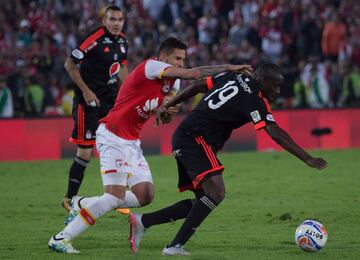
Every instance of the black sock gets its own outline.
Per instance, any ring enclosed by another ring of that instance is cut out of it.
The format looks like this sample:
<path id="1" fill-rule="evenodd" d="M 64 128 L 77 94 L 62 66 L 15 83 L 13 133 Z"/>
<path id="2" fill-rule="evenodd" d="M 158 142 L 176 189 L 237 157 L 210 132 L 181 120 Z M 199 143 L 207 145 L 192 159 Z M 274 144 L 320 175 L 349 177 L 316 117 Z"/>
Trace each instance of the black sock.
<path id="1" fill-rule="evenodd" d="M 198 199 L 195 204 L 191 209 L 183 224 L 173 240 L 169 246 L 172 247 L 178 244 L 183 245 L 186 243 L 195 232 L 196 230 L 205 219 L 218 204 L 212 199 L 208 196 L 205 195 Z"/>
<path id="2" fill-rule="evenodd" d="M 186 199 L 178 202 L 170 206 L 151 213 L 147 213 L 142 215 L 142 217 L 141 221 L 144 227 L 147 228 L 153 225 L 156 225 L 166 223 L 180 219 L 186 218 L 195 200 L 190 199 Z"/>
<path id="3" fill-rule="evenodd" d="M 73 196 L 77 194 L 81 184 L 84 176 L 84 172 L 89 162 L 89 161 L 83 159 L 78 157 L 75 157 L 75 158 L 69 172 L 68 190 L 67 191 L 66 198 L 67 198 L 71 199 Z"/>

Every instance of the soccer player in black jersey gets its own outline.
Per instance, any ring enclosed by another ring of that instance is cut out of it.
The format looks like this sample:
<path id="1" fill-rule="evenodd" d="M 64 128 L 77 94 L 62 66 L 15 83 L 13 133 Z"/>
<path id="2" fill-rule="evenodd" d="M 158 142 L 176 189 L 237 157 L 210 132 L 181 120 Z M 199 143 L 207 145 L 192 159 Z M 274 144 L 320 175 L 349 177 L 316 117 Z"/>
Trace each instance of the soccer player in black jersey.
<path id="1" fill-rule="evenodd" d="M 180 219 L 186 218 L 183 224 L 173 240 L 163 251 L 163 255 L 186 255 L 190 254 L 182 248 L 206 217 L 214 210 L 225 197 L 225 188 L 222 175 L 224 168 L 216 155 L 230 136 L 233 130 L 250 122 L 254 124 L 256 130 L 264 129 L 274 141 L 311 167 L 318 169 L 326 169 L 327 163 L 323 158 L 314 158 L 293 141 L 291 137 L 281 128 L 277 124 L 274 118 L 268 101 L 272 102 L 280 91 L 280 86 L 283 82 L 283 77 L 280 69 L 276 64 L 269 63 L 261 66 L 256 70 L 253 76 L 234 72 L 221 74 L 214 77 L 209 77 L 184 90 L 166 104 L 159 107 L 158 119 L 168 118 L 166 111 L 167 107 L 175 105 L 200 92 L 207 92 L 198 105 L 177 128 L 173 136 L 172 143 L 173 154 L 177 161 L 179 177 L 178 187 L 180 191 L 190 190 L 195 193 L 195 199 L 189 199 L 180 201 L 175 204 L 158 211 L 141 215 L 133 213 L 129 216 L 130 230 L 130 241 L 138 250 L 141 238 L 146 228 Z"/>
<path id="2" fill-rule="evenodd" d="M 120 84 L 125 78 L 128 73 L 126 62 L 128 46 L 127 40 L 122 32 L 125 19 L 123 11 L 117 6 L 107 7 L 102 21 L 103 25 L 90 33 L 72 52 L 65 62 L 65 68 L 71 78 L 77 86 L 73 102 L 73 111 L 74 127 L 69 141 L 77 145 L 77 149 L 76 156 L 70 169 L 67 193 L 62 204 L 69 212 L 71 210 L 70 203 L 71 199 L 77 194 L 83 179 L 84 172 L 92 156 L 93 146 L 95 143 L 95 132 L 98 126 L 98 120 L 106 116 L 109 111 L 113 106 L 118 90 Z"/>

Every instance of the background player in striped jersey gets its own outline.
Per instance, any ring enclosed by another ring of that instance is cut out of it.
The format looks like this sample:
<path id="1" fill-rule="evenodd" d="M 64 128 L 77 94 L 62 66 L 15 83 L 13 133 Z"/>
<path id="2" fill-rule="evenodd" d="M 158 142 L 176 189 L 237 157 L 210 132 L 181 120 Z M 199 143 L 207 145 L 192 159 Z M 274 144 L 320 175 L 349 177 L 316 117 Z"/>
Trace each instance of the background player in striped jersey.
<path id="1" fill-rule="evenodd" d="M 106 115 L 113 106 L 118 90 L 119 86 L 128 73 L 126 62 L 128 46 L 128 42 L 122 32 L 125 19 L 123 11 L 118 6 L 110 6 L 106 8 L 102 21 L 103 25 L 89 34 L 70 55 L 65 62 L 65 68 L 71 78 L 77 86 L 73 104 L 73 111 L 74 127 L 69 141 L 77 145 L 77 149 L 75 157 L 69 172 L 69 178 L 67 192 L 62 204 L 66 210 L 71 211 L 70 202 L 73 196 L 77 195 L 84 176 L 84 172 L 92 156 L 93 146 L 95 143 L 96 130 L 98 126 L 98 120 Z"/>
<path id="2" fill-rule="evenodd" d="M 104 195 L 87 199 L 87 204 L 79 210 L 79 214 L 66 228 L 50 238 L 48 246 L 55 251 L 67 253 L 79 253 L 72 246 L 70 241 L 84 231 L 100 217 L 115 208 L 130 208 L 139 207 L 149 204 L 153 200 L 154 192 L 151 172 L 140 146 L 140 132 L 143 126 L 162 103 L 166 102 L 177 93 L 180 83 L 180 79 L 197 79 L 227 71 L 248 71 L 251 67 L 247 65 L 224 65 L 199 67 L 191 69 L 184 69 L 184 63 L 187 46 L 176 38 L 171 37 L 162 42 L 158 53 L 158 57 L 145 60 L 138 65 L 126 78 L 119 92 L 114 106 L 106 117 L 100 120 L 100 124 L 96 133 L 96 143 L 100 158 L 100 165 L 104 189 Z M 171 114 L 177 113 L 178 108 L 174 106 L 167 111 Z M 127 186 L 131 186 L 131 190 L 126 190 Z M 132 248 L 134 253 L 136 248 Z"/>
<path id="3" fill-rule="evenodd" d="M 174 98 L 159 108 L 158 115 L 165 113 L 168 106 L 173 106 L 200 92 L 207 92 L 198 105 L 178 127 L 175 132 L 172 139 L 173 153 L 178 165 L 179 181 L 178 187 L 180 191 L 190 190 L 195 193 L 195 199 L 182 200 L 173 205 L 155 212 L 144 214 L 131 213 L 129 217 L 130 227 L 131 246 L 138 250 L 142 236 L 146 228 L 156 225 L 186 218 L 180 229 L 171 243 L 163 249 L 163 255 L 190 255 L 183 247 L 203 221 L 219 204 L 224 199 L 225 193 L 225 188 L 222 176 L 224 167 L 216 156 L 217 152 L 222 148 L 234 129 L 238 128 L 252 121 L 256 130 L 264 129 L 278 144 L 311 167 L 318 169 L 324 169 L 327 165 L 326 161 L 321 158 L 314 158 L 296 144 L 288 134 L 276 124 L 268 100 L 272 102 L 280 91 L 280 85 L 284 82 L 280 69 L 277 65 L 269 63 L 259 67 L 253 76 L 237 73 L 224 73 L 201 81 L 193 86 L 186 89 Z"/>

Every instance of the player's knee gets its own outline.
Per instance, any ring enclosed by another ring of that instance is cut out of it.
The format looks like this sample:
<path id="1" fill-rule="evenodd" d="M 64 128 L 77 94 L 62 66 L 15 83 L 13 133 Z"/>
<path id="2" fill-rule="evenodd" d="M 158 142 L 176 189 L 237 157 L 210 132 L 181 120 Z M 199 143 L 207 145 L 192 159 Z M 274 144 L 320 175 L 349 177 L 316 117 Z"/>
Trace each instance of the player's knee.
<path id="1" fill-rule="evenodd" d="M 207 196 L 208 196 L 212 199 L 218 204 L 220 204 L 225 198 L 225 190 L 223 189 L 216 189 L 218 190 L 214 189 L 216 190 L 212 190 L 209 192 L 207 192 Z"/>
<path id="2" fill-rule="evenodd" d="M 92 156 L 93 147 L 91 146 L 86 146 L 88 147 L 83 146 L 82 147 L 78 147 L 77 150 L 76 156 L 84 160 L 89 161 L 91 160 Z"/>
<path id="3" fill-rule="evenodd" d="M 153 201 L 154 197 L 154 193 L 152 191 L 148 191 L 146 192 L 145 192 L 139 195 L 139 197 L 137 194 L 137 198 L 141 206 L 145 206 L 149 204 Z"/>

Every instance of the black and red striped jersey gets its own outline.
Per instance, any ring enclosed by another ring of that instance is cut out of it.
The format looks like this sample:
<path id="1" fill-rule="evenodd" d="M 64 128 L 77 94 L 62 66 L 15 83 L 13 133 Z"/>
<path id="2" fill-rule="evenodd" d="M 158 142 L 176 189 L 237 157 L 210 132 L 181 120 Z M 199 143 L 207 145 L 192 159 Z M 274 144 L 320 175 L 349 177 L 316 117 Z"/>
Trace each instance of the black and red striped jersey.
<path id="1" fill-rule="evenodd" d="M 105 99 L 109 97 L 112 99 L 116 98 L 119 83 L 118 82 L 118 74 L 120 70 L 120 65 L 126 63 L 128 48 L 128 41 L 122 33 L 116 37 L 109 32 L 107 30 L 104 26 L 102 26 L 93 31 L 82 40 L 78 46 L 72 52 L 70 57 L 71 57 L 75 64 L 80 64 L 80 73 L 83 79 L 90 89 L 96 94 L 99 99 Z M 79 98 L 81 102 L 84 102 L 81 90 L 77 88 L 75 93 Z"/>
<path id="2" fill-rule="evenodd" d="M 260 130 L 268 124 L 276 124 L 268 101 L 262 96 L 258 82 L 254 78 L 247 75 L 232 72 L 230 73 L 223 73 L 216 76 L 206 78 L 206 84 L 209 90 L 203 97 L 197 106 L 178 127 L 195 135 L 202 135 L 207 143 L 211 144 L 215 149 L 220 150 L 231 134 L 233 130 L 238 128 L 252 121 L 256 130 Z"/>

